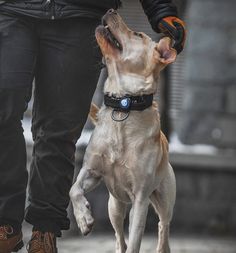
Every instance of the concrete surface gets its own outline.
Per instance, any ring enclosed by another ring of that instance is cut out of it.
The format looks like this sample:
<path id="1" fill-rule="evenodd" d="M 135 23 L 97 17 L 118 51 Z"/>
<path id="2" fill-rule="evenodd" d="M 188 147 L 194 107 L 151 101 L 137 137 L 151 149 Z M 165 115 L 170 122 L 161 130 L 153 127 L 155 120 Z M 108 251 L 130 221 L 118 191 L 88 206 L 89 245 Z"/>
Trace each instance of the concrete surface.
<path id="1" fill-rule="evenodd" d="M 222 238 L 204 237 L 203 235 L 187 236 L 172 236 L 170 241 L 171 247 L 171 253 L 236 253 L 236 238 Z M 81 235 L 71 237 L 67 235 L 63 238 L 58 239 L 58 253 L 114 253 L 115 246 L 114 233 L 106 234 L 99 234 L 95 233 L 85 237 L 79 236 Z M 155 236 L 154 232 L 153 235 L 149 234 L 144 236 L 142 243 L 142 247 L 140 253 L 146 253 L 155 252 L 157 238 Z M 30 237 L 31 232 L 31 228 L 27 226 L 24 226 L 24 240 L 26 244 Z M 24 248 L 18 252 L 20 253 L 27 253 L 25 245 Z"/>
<path id="2" fill-rule="evenodd" d="M 171 252 L 174 253 L 236 253 L 236 242 L 231 239 L 215 239 L 211 238 L 203 239 L 205 238 L 188 237 L 190 238 L 182 237 L 175 237 L 171 239 Z M 93 252 L 102 253 L 115 253 L 114 247 L 115 247 L 114 241 L 114 237 L 110 235 L 104 235 L 102 236 L 91 236 L 88 238 L 73 238 L 60 241 L 59 246 L 59 252 L 62 253 L 76 252 L 81 253 L 95 253 Z M 153 236 L 145 236 L 142 243 L 142 248 L 140 253 L 144 253 L 155 252 L 156 244 L 156 238 Z"/>

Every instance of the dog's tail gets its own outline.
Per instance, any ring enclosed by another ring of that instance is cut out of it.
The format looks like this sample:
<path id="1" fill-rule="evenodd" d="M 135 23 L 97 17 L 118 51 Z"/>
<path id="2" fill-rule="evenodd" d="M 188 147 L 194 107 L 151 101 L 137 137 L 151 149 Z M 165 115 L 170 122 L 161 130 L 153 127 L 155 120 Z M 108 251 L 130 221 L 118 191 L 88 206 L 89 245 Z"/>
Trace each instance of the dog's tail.
<path id="1" fill-rule="evenodd" d="M 97 114 L 99 110 L 99 107 L 93 103 L 92 103 L 90 107 L 89 117 L 93 124 L 96 125 L 98 120 Z"/>

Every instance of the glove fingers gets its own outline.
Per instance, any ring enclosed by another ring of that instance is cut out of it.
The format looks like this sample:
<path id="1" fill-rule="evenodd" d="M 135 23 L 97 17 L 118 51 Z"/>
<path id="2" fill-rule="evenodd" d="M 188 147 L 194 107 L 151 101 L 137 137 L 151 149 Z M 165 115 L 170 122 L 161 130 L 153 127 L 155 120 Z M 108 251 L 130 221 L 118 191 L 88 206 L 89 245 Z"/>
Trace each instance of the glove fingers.
<path id="1" fill-rule="evenodd" d="M 178 20 L 178 18 L 174 18 L 170 19 L 166 18 L 168 19 L 162 19 L 160 22 L 160 28 L 163 33 L 167 36 L 170 36 L 173 40 L 174 38 L 174 46 L 173 46 L 176 50 L 178 54 L 182 51 L 185 43 L 186 35 L 184 24 L 181 20 Z"/>
<path id="2" fill-rule="evenodd" d="M 178 31 L 175 29 L 177 28 L 171 25 L 167 22 L 163 20 L 162 21 L 161 19 L 160 24 L 162 28 L 162 32 L 166 35 L 171 36 L 174 40 L 178 35 Z"/>
<path id="3" fill-rule="evenodd" d="M 185 39 L 185 31 L 184 27 L 180 24 L 176 22 L 174 22 L 174 24 L 176 28 L 177 32 L 176 33 L 176 40 L 179 40 L 184 41 Z"/>
<path id="4" fill-rule="evenodd" d="M 177 36 L 174 38 L 175 40 L 174 46 L 173 46 L 176 50 L 178 54 L 182 51 L 184 46 L 185 40 L 185 32 L 184 27 L 180 24 L 176 22 L 173 22 L 174 26 L 175 25 L 177 33 Z"/>

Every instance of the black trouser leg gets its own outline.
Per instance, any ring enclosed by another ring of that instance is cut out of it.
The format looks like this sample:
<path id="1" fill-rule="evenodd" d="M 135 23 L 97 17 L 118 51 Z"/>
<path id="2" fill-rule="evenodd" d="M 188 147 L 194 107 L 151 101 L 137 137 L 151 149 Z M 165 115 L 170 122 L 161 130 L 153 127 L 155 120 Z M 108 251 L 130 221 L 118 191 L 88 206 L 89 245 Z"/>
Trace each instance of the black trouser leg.
<path id="1" fill-rule="evenodd" d="M 100 70 L 99 64 L 100 54 L 95 42 L 94 31 L 99 21 L 87 18 L 74 18 L 72 19 L 41 22 L 38 28 L 41 34 L 40 41 L 40 48 L 39 57 L 37 65 L 33 123 L 34 149 L 30 177 L 30 194 L 29 196 L 30 204 L 27 209 L 26 220 L 34 225 L 34 229 L 45 231 L 51 231 L 60 235 L 60 230 L 69 228 L 69 221 L 67 217 L 66 209 L 69 203 L 69 192 L 72 182 L 74 171 L 74 161 L 75 145 L 80 135 L 90 107 L 90 103 L 95 89 Z"/>
<path id="2" fill-rule="evenodd" d="M 23 19 L 0 14 L 0 224 L 11 224 L 18 230 L 20 229 L 24 214 L 27 179 L 26 160 L 26 151 L 21 120 L 26 109 L 30 95 L 34 67 L 36 56 L 36 46 L 32 25 L 27 25 Z"/>

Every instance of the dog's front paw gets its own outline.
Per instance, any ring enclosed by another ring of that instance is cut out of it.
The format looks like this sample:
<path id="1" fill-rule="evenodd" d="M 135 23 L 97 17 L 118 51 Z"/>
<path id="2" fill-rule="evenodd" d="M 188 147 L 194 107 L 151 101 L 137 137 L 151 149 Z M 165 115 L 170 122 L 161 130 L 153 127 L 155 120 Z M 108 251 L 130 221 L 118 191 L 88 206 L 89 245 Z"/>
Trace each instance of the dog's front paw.
<path id="1" fill-rule="evenodd" d="M 75 212 L 75 215 L 77 223 L 81 231 L 81 232 L 84 236 L 90 233 L 94 224 L 94 219 L 91 214 L 90 205 L 86 199 L 84 197 L 83 201 L 79 201 L 78 206 L 77 212 Z"/>

